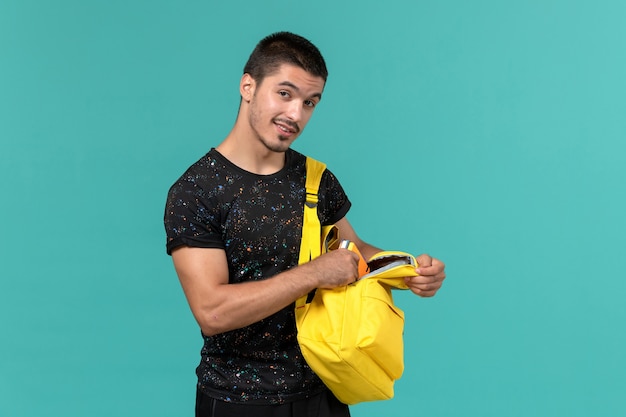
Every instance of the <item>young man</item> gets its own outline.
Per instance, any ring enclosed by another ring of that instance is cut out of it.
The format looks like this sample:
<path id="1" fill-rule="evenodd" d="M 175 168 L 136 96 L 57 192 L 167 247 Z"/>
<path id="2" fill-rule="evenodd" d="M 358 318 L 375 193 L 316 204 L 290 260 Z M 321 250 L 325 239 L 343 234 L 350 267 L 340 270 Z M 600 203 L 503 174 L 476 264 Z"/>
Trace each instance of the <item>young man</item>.
<path id="1" fill-rule="evenodd" d="M 305 38 L 281 31 L 263 39 L 251 54 L 240 82 L 241 103 L 234 127 L 222 143 L 190 167 L 170 189 L 165 214 L 167 246 L 192 312 L 201 329 L 204 340 L 198 374 L 196 416 L 349 416 L 348 407 L 338 401 L 306 364 L 297 345 L 293 302 L 316 288 L 330 288 L 346 285 L 356 280 L 358 258 L 353 252 L 342 249 L 329 252 L 304 265 L 298 265 L 298 260 L 305 195 L 305 156 L 291 149 L 291 145 L 304 129 L 321 98 L 327 77 L 326 65 L 318 49 Z M 342 239 L 352 240 L 366 258 L 381 250 L 359 239 L 346 217 L 351 204 L 336 177 L 327 169 L 321 180 L 318 213 L 322 224 L 336 224 Z M 444 264 L 426 254 L 418 257 L 420 276 L 406 279 L 411 291 L 427 298 L 436 293 L 445 277 Z"/>

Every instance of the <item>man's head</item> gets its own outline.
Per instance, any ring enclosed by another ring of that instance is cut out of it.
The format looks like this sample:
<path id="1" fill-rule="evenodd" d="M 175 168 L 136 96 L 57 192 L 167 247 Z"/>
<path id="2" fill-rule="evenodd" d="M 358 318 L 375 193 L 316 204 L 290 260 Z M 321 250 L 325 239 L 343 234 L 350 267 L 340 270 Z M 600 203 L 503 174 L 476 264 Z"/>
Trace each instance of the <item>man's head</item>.
<path id="1" fill-rule="evenodd" d="M 306 39 L 298 35 L 288 32 L 277 32 L 266 37 L 259 42 L 250 56 L 244 68 L 244 74 L 247 73 L 255 80 L 257 84 L 261 84 L 265 77 L 274 73 L 284 64 L 289 64 L 302 68 L 313 76 L 320 77 L 326 82 L 328 74 L 324 59 L 316 46 Z"/>
<path id="2" fill-rule="evenodd" d="M 322 96 L 327 76 L 326 65 L 318 49 L 306 39 L 288 32 L 278 32 L 261 40 L 251 55 L 245 67 L 240 83 L 241 102 L 236 126 L 237 136 L 240 140 L 250 140 L 249 145 L 260 145 L 260 149 L 281 153 L 286 151 L 303 130 L 307 124 Z"/>

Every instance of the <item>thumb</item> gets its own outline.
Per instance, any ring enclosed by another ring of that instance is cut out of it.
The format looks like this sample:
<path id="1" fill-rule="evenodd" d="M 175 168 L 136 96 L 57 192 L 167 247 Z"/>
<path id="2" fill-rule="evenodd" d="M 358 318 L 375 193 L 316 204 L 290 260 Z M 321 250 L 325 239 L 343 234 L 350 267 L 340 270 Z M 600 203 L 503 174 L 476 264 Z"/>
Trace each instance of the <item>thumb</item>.
<path id="1" fill-rule="evenodd" d="M 418 263 L 419 267 L 428 267 L 432 266 L 432 258 L 430 255 L 426 254 L 421 254 L 415 259 Z"/>

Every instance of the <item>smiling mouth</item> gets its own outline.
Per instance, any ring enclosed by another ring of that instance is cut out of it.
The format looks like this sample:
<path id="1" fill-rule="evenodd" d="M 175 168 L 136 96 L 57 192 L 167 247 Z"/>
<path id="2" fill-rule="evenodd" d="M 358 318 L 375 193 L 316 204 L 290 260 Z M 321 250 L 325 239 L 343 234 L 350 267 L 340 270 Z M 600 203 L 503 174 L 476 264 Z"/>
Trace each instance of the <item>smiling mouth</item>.
<path id="1" fill-rule="evenodd" d="M 273 122 L 279 129 L 287 134 L 291 134 L 298 133 L 300 129 L 299 128 L 296 124 L 290 121 L 286 120 L 279 119 L 275 119 Z"/>

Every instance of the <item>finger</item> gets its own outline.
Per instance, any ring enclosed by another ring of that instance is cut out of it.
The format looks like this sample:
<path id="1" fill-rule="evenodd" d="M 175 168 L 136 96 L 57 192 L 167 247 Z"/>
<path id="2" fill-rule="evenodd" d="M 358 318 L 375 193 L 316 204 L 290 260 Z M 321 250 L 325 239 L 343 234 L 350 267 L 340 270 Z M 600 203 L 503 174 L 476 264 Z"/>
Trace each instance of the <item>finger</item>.
<path id="1" fill-rule="evenodd" d="M 421 288 L 409 287 L 409 290 L 413 292 L 415 294 L 421 297 L 431 297 L 435 295 L 440 288 L 428 289 Z"/>
<path id="2" fill-rule="evenodd" d="M 336 251 L 341 251 L 340 253 L 350 254 L 351 259 L 358 263 L 359 259 L 360 259 L 358 254 L 346 248 L 341 248 Z"/>
<path id="3" fill-rule="evenodd" d="M 442 285 L 442 280 L 427 280 L 429 281 L 417 282 L 413 281 L 409 282 L 406 283 L 409 288 L 413 288 L 423 290 L 434 290 L 439 289 Z"/>
<path id="4" fill-rule="evenodd" d="M 407 277 L 405 278 L 405 282 L 409 285 L 413 285 L 415 286 L 420 285 L 424 285 L 429 284 L 436 281 L 436 279 L 434 276 L 420 275 L 419 276 L 411 277 Z"/>
<path id="5" fill-rule="evenodd" d="M 416 287 L 411 286 L 410 285 L 409 290 L 415 294 L 421 297 L 431 297 L 435 295 L 439 289 L 440 288 L 433 288 L 435 289 Z"/>
<path id="6" fill-rule="evenodd" d="M 413 277 L 406 277 L 404 282 L 415 284 L 413 285 L 429 284 L 435 282 L 442 282 L 445 278 L 445 273 L 439 273 L 434 275 L 430 275 L 424 274 Z"/>
<path id="7" fill-rule="evenodd" d="M 433 258 L 433 264 L 429 266 L 424 266 L 420 265 L 416 270 L 418 274 L 425 276 L 430 276 L 443 275 L 445 278 L 444 268 L 445 270 L 445 265 Z"/>
<path id="8" fill-rule="evenodd" d="M 432 265 L 432 261 L 433 259 L 430 255 L 426 254 L 421 254 L 416 258 L 417 264 L 418 262 L 419 267 L 428 267 Z"/>

